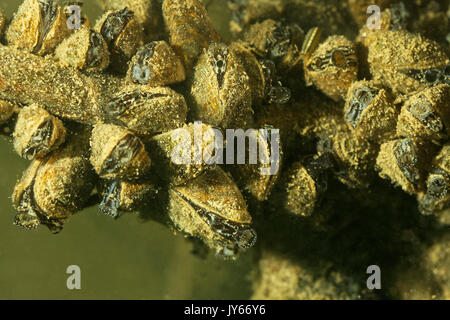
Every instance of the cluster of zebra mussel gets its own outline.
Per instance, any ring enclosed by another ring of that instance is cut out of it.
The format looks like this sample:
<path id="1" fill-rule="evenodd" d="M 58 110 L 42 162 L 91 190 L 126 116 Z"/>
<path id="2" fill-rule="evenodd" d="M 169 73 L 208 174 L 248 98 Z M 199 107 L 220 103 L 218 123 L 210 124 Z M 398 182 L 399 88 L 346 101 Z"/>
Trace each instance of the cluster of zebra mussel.
<path id="1" fill-rule="evenodd" d="M 331 36 L 321 42 L 319 28 L 314 28 L 305 34 L 299 26 L 264 18 L 244 28 L 238 41 L 226 43 L 214 28 L 205 8 L 199 0 L 149 0 L 105 1 L 106 12 L 93 27 L 85 16 L 78 31 L 68 28 L 67 21 L 74 13 L 52 0 L 25 0 L 5 31 L 4 44 L 0 49 L 0 121 L 15 121 L 14 147 L 21 157 L 34 160 L 14 189 L 13 200 L 18 213 L 14 223 L 28 229 L 44 224 L 55 232 L 60 231 L 65 220 L 88 204 L 95 189 L 101 196 L 100 211 L 115 217 L 122 211 L 134 211 L 163 194 L 167 197 L 167 218 L 176 229 L 201 240 L 219 255 L 232 258 L 256 242 L 256 234 L 251 225 L 252 219 L 241 191 L 259 201 L 266 201 L 281 175 L 263 176 L 259 174 L 262 164 L 233 166 L 227 174 L 222 167 L 203 164 L 175 164 L 170 160 L 176 144 L 172 141 L 174 130 L 182 128 L 191 133 L 191 142 L 195 140 L 194 124 L 187 121 L 201 120 L 202 134 L 213 128 L 251 128 L 260 124 L 288 131 L 293 128 L 302 134 L 313 135 L 318 139 L 317 153 L 287 168 L 285 209 L 297 215 L 311 215 L 326 189 L 327 172 L 332 170 L 341 181 L 351 187 L 368 187 L 374 167 L 406 191 L 418 195 L 421 210 L 425 213 L 439 211 L 449 203 L 448 187 L 450 170 L 448 165 L 449 95 L 449 59 L 436 43 L 401 29 L 396 15 L 389 9 L 383 12 L 382 30 L 361 29 L 357 43 L 368 51 L 365 59 L 355 43 L 342 36 Z M 315 104 L 292 118 L 280 122 L 265 115 L 267 111 L 294 110 L 299 101 L 291 101 L 291 92 L 281 76 L 300 69 L 307 85 L 313 85 L 331 99 L 327 103 L 346 101 L 344 113 Z M 248 1 L 245 8 L 229 6 L 237 12 L 248 14 L 253 3 L 264 13 L 281 1 Z M 358 71 L 363 67 L 369 68 L 372 80 L 358 81 Z M 271 154 L 270 144 L 261 139 L 262 153 Z M 185 148 L 194 149 L 193 143 L 186 143 Z"/>
<path id="2" fill-rule="evenodd" d="M 69 217 L 99 197 L 101 211 L 116 218 L 121 211 L 135 211 L 146 205 L 159 206 L 158 202 L 148 204 L 159 194 L 168 198 L 166 220 L 177 229 L 194 238 L 198 238 L 219 255 L 229 258 L 254 245 L 256 238 L 244 198 L 231 177 L 219 166 L 204 164 L 175 164 L 171 159 L 173 149 L 181 143 L 173 140 L 175 130 L 181 128 L 195 136 L 194 123 L 187 124 L 188 108 L 184 96 L 168 86 L 192 78 L 192 96 L 202 100 L 204 87 L 212 90 L 207 97 L 217 108 L 208 119 L 209 108 L 202 112 L 203 102 L 193 100 L 191 110 L 198 111 L 197 120 L 202 120 L 201 133 L 211 131 L 212 125 L 224 127 L 241 113 L 246 117 L 252 114 L 248 78 L 236 53 L 220 42 L 204 7 L 199 1 L 165 1 L 156 9 L 154 1 L 107 1 L 107 10 L 92 28 L 88 18 L 80 19 L 80 29 L 71 29 L 68 22 L 76 12 L 68 9 L 81 3 L 69 3 L 64 6 L 53 0 L 25 0 L 4 31 L 4 44 L 0 48 L 0 77 L 1 121 L 7 125 L 14 125 L 13 143 L 18 155 L 33 161 L 15 188 L 12 201 L 18 212 L 14 223 L 29 230 L 45 224 L 52 232 L 58 232 Z M 169 39 L 159 38 L 143 27 L 153 12 L 157 15 L 162 12 Z M 180 145 L 189 151 L 196 147 L 191 143 Z M 191 76 L 195 64 L 196 76 Z M 2 13 L 2 25 L 6 19 Z"/>
<path id="3" fill-rule="evenodd" d="M 315 100 L 311 94 L 305 94 L 305 102 L 298 99 L 290 103 L 290 109 L 274 106 L 258 119 L 258 123 L 270 122 L 281 130 L 300 133 L 304 137 L 312 136 L 318 141 L 316 147 L 317 153 L 295 163 L 289 168 L 285 184 L 286 192 L 284 208 L 296 215 L 310 216 L 327 189 L 328 172 L 332 171 L 335 177 L 350 188 L 369 188 L 375 172 L 410 194 L 417 196 L 420 211 L 426 215 L 438 213 L 450 205 L 449 185 L 450 181 L 450 144 L 448 139 L 450 132 L 450 61 L 444 47 L 418 34 L 408 32 L 406 28 L 408 14 L 403 2 L 391 4 L 395 1 L 379 1 L 379 6 L 386 5 L 386 9 L 381 11 L 380 29 L 370 29 L 366 24 L 368 2 L 349 1 L 350 8 L 361 28 L 355 42 L 339 35 L 331 35 L 321 42 L 321 30 L 313 27 L 305 36 L 299 53 L 307 86 L 313 86 L 329 97 L 331 101 Z M 239 22 L 238 32 L 247 21 L 253 21 L 257 6 L 264 14 L 283 10 L 282 1 L 269 2 L 263 10 L 250 0 L 254 7 L 234 7 L 238 1 L 232 1 L 232 7 L 236 8 L 239 18 L 232 22 L 233 27 Z M 259 41 L 258 35 L 265 39 L 269 47 L 272 37 L 263 32 L 274 21 L 266 20 L 249 27 L 251 38 Z M 296 55 L 285 49 L 283 59 L 289 59 Z M 282 33 L 278 30 L 273 33 L 274 38 Z M 277 47 L 270 52 L 281 52 L 281 48 Z M 287 113 L 278 115 L 283 109 Z"/>

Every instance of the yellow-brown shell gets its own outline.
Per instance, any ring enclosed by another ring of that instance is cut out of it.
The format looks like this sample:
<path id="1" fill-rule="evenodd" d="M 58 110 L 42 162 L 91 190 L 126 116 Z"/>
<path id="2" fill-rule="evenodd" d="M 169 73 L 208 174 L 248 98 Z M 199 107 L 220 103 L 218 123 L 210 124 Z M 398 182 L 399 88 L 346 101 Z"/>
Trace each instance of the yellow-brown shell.
<path id="1" fill-rule="evenodd" d="M 215 29 L 204 5 L 198 0 L 164 0 L 162 7 L 164 20 L 170 36 L 170 43 L 176 52 L 182 59 L 186 70 L 191 70 L 202 51 L 207 48 L 211 42 L 220 42 L 220 37 Z"/>
<path id="2" fill-rule="evenodd" d="M 59 231 L 64 220 L 82 208 L 90 195 L 95 183 L 95 177 L 90 164 L 85 155 L 86 149 L 85 145 L 89 131 L 83 129 L 76 135 L 71 137 L 70 141 L 64 145 L 64 147 L 41 159 L 35 159 L 24 173 L 20 181 L 17 183 L 12 197 L 14 205 L 19 212 L 19 220 L 15 220 L 19 223 L 27 222 L 20 218 L 20 214 L 35 216 L 38 214 L 40 223 L 46 224 L 53 231 Z"/>
<path id="3" fill-rule="evenodd" d="M 212 127 L 204 124 L 195 123 L 186 125 L 180 128 L 152 137 L 148 143 L 150 156 L 154 161 L 154 166 L 153 171 L 155 175 L 159 176 L 164 180 L 170 181 L 171 184 L 176 185 L 182 184 L 201 175 L 206 170 L 214 169 L 214 164 L 210 165 L 206 164 L 207 159 L 205 149 L 209 146 L 213 145 L 215 136 L 211 134 Z M 197 148 L 196 144 L 200 144 L 201 148 Z"/>
<path id="4" fill-rule="evenodd" d="M 431 160 L 436 151 L 436 147 L 432 143 L 419 138 L 403 138 L 387 142 L 381 145 L 379 153 L 376 160 L 376 167 L 379 172 L 380 177 L 391 180 L 394 185 L 399 186 L 407 193 L 414 194 L 423 189 L 427 171 Z"/>
<path id="5" fill-rule="evenodd" d="M 404 72 L 411 69 L 418 70 L 423 70 L 433 68 L 440 68 L 446 66 L 450 62 L 444 50 L 435 42 L 424 38 L 420 35 L 412 34 L 405 31 L 387 31 L 376 33 L 374 39 L 370 43 L 368 47 L 368 60 L 373 80 L 386 86 L 392 88 L 394 94 L 402 93 L 407 94 L 411 92 L 422 90 L 428 87 L 428 84 L 419 81 L 411 77 L 407 76 Z"/>
<path id="6" fill-rule="evenodd" d="M 0 79 L 8 79 L 8 81 L 0 81 L 0 98 L 26 105 L 36 103 L 54 115 L 83 123 L 94 124 L 98 121 L 97 112 L 100 87 L 91 79 L 72 68 L 64 68 L 51 59 L 38 56 L 10 46 L 0 46 L 0 63 L 2 67 L 0 71 Z"/>
<path id="7" fill-rule="evenodd" d="M 252 219 L 248 212 L 246 203 L 241 193 L 236 185 L 230 177 L 220 168 L 217 166 L 215 170 L 209 170 L 195 179 L 191 180 L 185 184 L 174 187 L 174 189 L 193 202 L 206 210 L 215 214 L 225 219 L 238 223 L 251 223 Z"/>
<path id="8" fill-rule="evenodd" d="M 342 174 L 338 175 L 340 181 L 352 188 L 368 186 L 372 178 L 377 150 L 377 146 L 366 139 L 348 132 L 338 132 L 330 138 L 332 142 L 332 147 L 340 170 L 343 170 Z"/>
<path id="9" fill-rule="evenodd" d="M 432 161 L 432 165 L 426 180 L 426 190 L 420 190 L 417 195 L 417 199 L 419 203 L 419 209 L 421 213 L 426 215 L 439 213 L 450 206 L 450 193 L 448 192 L 450 185 L 450 144 L 446 143 L 443 147 Z"/>
<path id="10" fill-rule="evenodd" d="M 397 119 L 399 113 L 390 94 L 385 89 L 381 88 L 371 81 L 355 81 L 348 90 L 344 112 L 344 117 L 351 130 L 363 137 L 377 143 L 382 143 L 392 138 L 395 134 Z"/>
<path id="11" fill-rule="evenodd" d="M 233 166 L 230 169 L 234 179 L 240 188 L 249 192 L 253 197 L 259 201 L 267 200 L 280 176 L 283 159 L 283 155 L 281 145 L 280 131 L 271 131 L 275 129 L 270 127 L 266 127 L 257 132 L 248 136 L 248 146 L 246 143 L 246 154 L 250 155 L 246 163 Z M 250 157 L 258 152 L 258 159 L 250 160 Z M 250 151 L 250 145 L 258 146 L 254 150 Z"/>
<path id="12" fill-rule="evenodd" d="M 143 32 L 142 27 L 136 19 L 133 11 L 124 8 L 124 9 L 115 11 L 111 10 L 106 12 L 97 22 L 93 29 L 102 35 L 109 47 L 111 66 L 116 71 L 125 73 L 127 70 L 127 63 L 136 53 L 143 43 Z"/>
<path id="13" fill-rule="evenodd" d="M 286 4 L 286 0 L 246 0 L 245 2 L 239 1 L 228 2 L 228 5 L 235 14 L 232 16 L 235 18 L 230 21 L 230 29 L 233 33 L 238 34 L 242 32 L 248 25 L 254 22 L 261 20 L 265 18 L 276 18 L 280 16 L 284 11 Z"/>
<path id="14" fill-rule="evenodd" d="M 73 67 L 77 69 L 89 71 L 101 71 L 107 68 L 109 64 L 109 55 L 108 46 L 101 35 L 85 26 L 82 26 L 79 30 L 75 31 L 72 35 L 64 40 L 55 50 L 55 58 L 64 66 L 69 67 Z"/>
<path id="15" fill-rule="evenodd" d="M 147 135 L 153 133 L 165 132 L 183 126 L 186 120 L 188 109 L 184 96 L 180 94 L 168 87 L 151 87 L 133 84 L 122 87 L 120 92 L 114 94 L 112 98 L 102 106 L 103 117 L 105 121 L 125 126 L 132 131 L 140 134 Z"/>
<path id="16" fill-rule="evenodd" d="M 127 74 L 127 80 L 132 83 L 154 87 L 163 86 L 184 81 L 186 77 L 184 67 L 181 60 L 175 53 L 168 43 L 164 41 L 155 41 L 147 44 L 139 49 L 130 62 Z"/>
<path id="17" fill-rule="evenodd" d="M 16 106 L 12 103 L 8 101 L 0 99 L 0 124 L 1 124 L 7 121 L 13 116 L 16 111 Z"/>
<path id="18" fill-rule="evenodd" d="M 279 70 L 286 72 L 295 67 L 301 61 L 300 51 L 298 46 L 302 45 L 304 33 L 297 25 L 286 25 L 271 19 L 267 19 L 263 21 L 252 25 L 244 34 L 242 39 L 249 44 L 258 55 L 267 57 L 275 61 Z"/>
<path id="19" fill-rule="evenodd" d="M 443 170 L 448 174 L 450 174 L 450 143 L 448 143 L 443 146 L 441 150 L 436 156 L 433 160 L 433 165 Z"/>
<path id="20" fill-rule="evenodd" d="M 81 28 L 86 27 L 90 29 L 92 28 L 92 23 L 83 10 L 84 3 L 76 1 L 69 1 L 67 2 L 63 2 L 62 5 L 64 11 L 66 15 L 67 24 L 70 28 L 74 30 L 78 30 Z M 81 16 L 74 16 L 79 14 Z M 79 21 L 79 26 L 78 24 Z M 79 8 L 79 12 L 78 11 Z"/>
<path id="21" fill-rule="evenodd" d="M 359 32 L 358 36 L 356 40 L 357 43 L 361 43 L 364 47 L 368 47 L 372 41 L 376 41 L 377 37 L 379 37 L 382 32 L 389 30 L 393 30 L 392 19 L 391 9 L 387 9 L 382 11 L 380 15 L 380 22 L 379 29 L 377 28 L 370 29 L 366 24 L 363 25 Z M 367 19 L 367 14 L 366 17 Z"/>
<path id="22" fill-rule="evenodd" d="M 200 120 L 208 124 L 225 128 L 230 127 L 234 127 L 243 128 L 250 119 L 253 112 L 252 107 L 252 92 L 250 88 L 250 80 L 244 68 L 235 52 L 226 45 L 213 43 L 209 47 L 200 57 L 194 71 L 190 93 L 192 104 L 192 111 L 196 120 Z"/>
<path id="23" fill-rule="evenodd" d="M 100 187 L 103 198 L 99 206 L 100 211 L 105 214 L 114 217 L 118 217 L 120 211 L 132 212 L 142 208 L 146 203 L 152 192 L 156 190 L 156 187 L 151 183 L 146 181 L 144 182 L 133 182 L 121 180 L 115 180 L 113 181 L 103 181 Z"/>
<path id="24" fill-rule="evenodd" d="M 67 26 L 66 16 L 62 7 L 55 1 L 25 0 L 19 8 L 16 14 L 10 24 L 6 34 L 6 40 L 9 44 L 39 55 L 45 55 L 53 52 L 58 45 L 67 36 L 72 32 Z M 48 8 L 47 14 L 52 15 L 49 17 L 44 17 L 41 12 L 44 8 Z M 46 19 L 52 19 L 47 22 Z"/>
<path id="25" fill-rule="evenodd" d="M 22 108 L 19 112 L 13 136 L 14 138 L 14 148 L 19 155 L 29 160 L 36 158 L 41 158 L 59 147 L 65 140 L 66 134 L 66 130 L 61 120 L 56 117 L 51 115 L 47 111 L 35 104 Z"/>
<path id="26" fill-rule="evenodd" d="M 243 66 L 249 78 L 250 87 L 252 94 L 252 103 L 253 107 L 259 105 L 263 100 L 265 96 L 265 91 L 266 83 L 265 79 L 264 72 L 258 60 L 251 50 L 252 50 L 247 43 L 240 41 L 236 41 L 231 43 L 229 47 L 236 55 L 240 60 L 240 62 Z"/>
<path id="27" fill-rule="evenodd" d="M 232 180 L 219 166 L 214 170 L 205 172 L 204 174 L 179 186 L 172 186 L 169 190 L 169 205 L 168 209 L 169 217 L 176 228 L 193 237 L 199 238 L 219 255 L 225 258 L 235 258 L 239 252 L 253 246 L 256 241 L 256 233 L 250 226 L 251 218 L 247 210 L 246 204 L 239 190 Z"/>
<path id="28" fill-rule="evenodd" d="M 353 42 L 342 36 L 329 36 L 316 50 L 312 55 L 304 60 L 304 66 L 305 78 L 307 85 L 314 85 L 329 97 L 336 101 L 345 98 L 348 89 L 357 78 L 358 72 L 358 62 L 356 54 L 356 48 Z"/>
<path id="29" fill-rule="evenodd" d="M 448 139 L 450 132 L 450 111 L 449 107 L 450 95 L 450 85 L 444 84 L 434 86 L 419 92 L 411 96 L 404 104 L 398 117 L 397 132 L 397 137 L 420 137 L 432 141 L 440 141 Z"/>
<path id="30" fill-rule="evenodd" d="M 308 171 L 300 162 L 296 162 L 291 167 L 288 174 L 288 181 L 286 187 L 286 197 L 283 204 L 285 209 L 292 214 L 303 216 L 310 216 L 313 212 L 316 206 L 319 194 L 318 194 L 315 181 Z"/>
<path id="31" fill-rule="evenodd" d="M 163 32 L 163 24 L 161 12 L 161 6 L 160 1 L 156 2 L 152 0 L 98 0 L 99 4 L 103 10 L 118 10 L 122 9 L 126 7 L 130 10 L 133 11 L 137 22 L 144 28 L 145 38 L 146 41 L 155 39 L 159 38 L 159 34 Z"/>
<path id="32" fill-rule="evenodd" d="M 140 208 L 145 200 L 145 198 L 149 196 L 151 192 L 155 190 L 155 186 L 152 184 L 147 182 L 141 183 L 136 183 L 125 181 L 121 181 L 120 201 L 120 210 L 129 211 L 129 212 L 134 211 Z"/>
<path id="33" fill-rule="evenodd" d="M 107 179 L 122 179 L 131 180 L 139 178 L 149 169 L 151 162 L 143 144 L 138 137 L 125 128 L 114 125 L 99 123 L 93 129 L 90 143 L 91 147 L 91 154 L 90 161 L 98 175 L 102 178 Z M 115 156 L 119 156 L 119 159 L 114 159 Z M 125 161 L 119 163 L 117 161 Z"/>
<path id="34" fill-rule="evenodd" d="M 27 188 L 32 187 L 38 170 L 43 163 L 43 160 L 33 160 L 26 170 L 24 172 L 20 180 L 16 184 L 12 196 L 12 200 L 15 207 L 18 208 L 20 204 L 23 195 Z"/>
<path id="35" fill-rule="evenodd" d="M 62 157 L 58 154 L 53 154 L 37 172 L 33 191 L 36 204 L 48 218 L 66 218 L 81 208 L 84 202 L 90 194 L 93 185 L 85 176 L 91 174 L 91 167 L 84 157 L 79 156 L 67 157 Z"/>

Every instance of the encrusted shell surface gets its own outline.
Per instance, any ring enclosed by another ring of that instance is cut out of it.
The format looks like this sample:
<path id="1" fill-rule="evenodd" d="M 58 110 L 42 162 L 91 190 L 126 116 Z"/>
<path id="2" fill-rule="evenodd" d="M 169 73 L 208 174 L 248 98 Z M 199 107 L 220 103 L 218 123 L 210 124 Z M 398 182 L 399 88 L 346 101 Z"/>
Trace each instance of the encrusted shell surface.
<path id="1" fill-rule="evenodd" d="M 184 96 L 167 87 L 150 87 L 132 84 L 124 86 L 118 93 L 114 93 L 112 97 L 102 105 L 102 116 L 105 121 L 126 127 L 132 131 L 143 135 L 164 132 L 183 126 L 186 120 L 188 108 Z"/>
<path id="2" fill-rule="evenodd" d="M 192 104 L 192 113 L 196 120 L 200 120 L 210 125 L 224 127 L 244 127 L 249 120 L 253 112 L 252 107 L 252 100 L 249 77 L 235 52 L 226 45 L 213 43 L 209 47 L 200 57 L 196 66 L 193 74 L 190 92 Z"/>
<path id="3" fill-rule="evenodd" d="M 394 103 L 392 96 L 389 92 L 373 83 L 368 81 L 357 81 L 352 84 L 348 91 L 344 111 L 344 117 L 351 130 L 363 137 L 377 143 L 381 143 L 388 140 L 394 136 L 399 112 Z"/>
<path id="4" fill-rule="evenodd" d="M 176 52 L 182 59 L 187 71 L 191 70 L 202 51 L 207 48 L 211 42 L 220 42 L 220 37 L 215 29 L 211 20 L 207 13 L 206 9 L 202 3 L 198 0 L 164 0 L 162 7 L 164 20 L 170 36 L 170 43 Z"/>
<path id="5" fill-rule="evenodd" d="M 66 135 L 66 130 L 61 120 L 50 114 L 45 110 L 34 104 L 35 105 L 27 106 L 20 110 L 16 124 L 14 134 L 14 148 L 19 155 L 29 160 L 36 158 L 41 158 L 57 148 L 65 141 Z"/>
<path id="6" fill-rule="evenodd" d="M 136 84 L 145 85 L 152 87 L 164 86 L 184 81 L 186 77 L 184 67 L 181 60 L 175 53 L 168 43 L 164 41 L 155 41 L 147 44 L 139 49 L 131 61 L 128 68 L 127 77 L 128 81 Z"/>
<path id="7" fill-rule="evenodd" d="M 55 50 L 55 57 L 63 66 L 70 66 L 80 70 L 93 71 L 101 71 L 105 69 L 109 66 L 109 53 L 107 44 L 101 35 L 85 26 L 82 26 L 79 30 L 75 31 L 72 35 L 64 40 Z"/>
<path id="8" fill-rule="evenodd" d="M 330 36 L 322 43 L 318 47 L 311 56 L 304 60 L 304 64 L 305 78 L 307 85 L 314 85 L 329 97 L 336 101 L 343 99 L 347 93 L 348 89 L 357 78 L 358 72 L 358 60 L 356 54 L 356 49 L 355 44 L 343 36 Z"/>
<path id="9" fill-rule="evenodd" d="M 139 178 L 148 171 L 151 161 L 141 140 L 131 132 L 125 128 L 115 125 L 99 123 L 93 128 L 92 135 L 90 142 L 91 148 L 91 153 L 90 160 L 96 172 L 101 178 L 113 180 L 118 179 L 133 180 Z"/>
<path id="10" fill-rule="evenodd" d="M 63 9 L 56 1 L 50 0 L 25 0 L 19 8 L 16 14 L 10 24 L 6 33 L 6 40 L 8 44 L 34 53 L 40 55 L 45 55 L 53 52 L 59 43 L 72 32 L 67 26 L 65 13 Z"/>
<path id="11" fill-rule="evenodd" d="M 404 94 L 425 89 L 431 85 L 407 75 L 412 70 L 424 70 L 444 67 L 450 63 L 445 51 L 435 42 L 427 39 L 419 35 L 412 34 L 405 31 L 389 31 L 378 33 L 368 46 L 368 60 L 373 80 L 391 88 L 394 94 Z"/>

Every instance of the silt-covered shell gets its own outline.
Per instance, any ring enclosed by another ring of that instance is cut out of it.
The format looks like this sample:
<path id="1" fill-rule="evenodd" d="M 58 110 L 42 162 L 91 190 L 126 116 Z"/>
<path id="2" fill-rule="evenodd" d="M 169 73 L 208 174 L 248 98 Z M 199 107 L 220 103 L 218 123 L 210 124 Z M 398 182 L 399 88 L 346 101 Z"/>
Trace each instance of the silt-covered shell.
<path id="1" fill-rule="evenodd" d="M 397 119 L 399 113 L 389 92 L 373 83 L 368 81 L 357 81 L 352 84 L 348 91 L 344 111 L 344 116 L 349 128 L 359 135 L 377 143 L 381 143 L 392 138 L 395 134 Z"/>
<path id="2" fill-rule="evenodd" d="M 206 148 L 212 146 L 216 143 L 215 138 L 216 138 L 212 127 L 204 124 L 195 123 L 186 125 L 178 129 L 172 130 L 165 133 L 154 136 L 147 143 L 149 153 L 154 162 L 153 172 L 162 179 L 169 182 L 174 185 L 180 185 L 200 175 L 206 170 L 210 170 L 214 168 L 214 163 L 208 164 L 209 156 Z"/>
<path id="3" fill-rule="evenodd" d="M 200 238 L 211 248 L 215 249 L 216 253 L 228 258 L 234 258 L 238 252 L 254 245 L 256 238 L 256 233 L 250 226 L 251 218 L 247 210 L 247 206 L 238 188 L 227 174 L 218 167 L 214 170 L 207 172 L 183 185 L 172 187 L 169 191 L 169 216 L 176 228 L 194 237 Z"/>
<path id="4" fill-rule="evenodd" d="M 358 61 L 356 53 L 356 45 L 343 36 L 330 36 L 322 43 L 318 47 L 311 55 L 304 60 L 304 66 L 305 78 L 307 85 L 314 85 L 329 97 L 336 101 L 345 98 L 348 89 L 357 78 L 358 72 Z"/>
<path id="5" fill-rule="evenodd" d="M 413 95 L 405 102 L 398 118 L 397 129 L 397 136 L 402 137 L 420 137 L 427 140 L 434 141 L 444 141 L 449 138 L 450 128 L 450 111 L 449 107 L 450 95 L 450 85 L 443 84 L 428 88 Z"/>
<path id="6" fill-rule="evenodd" d="M 224 44 L 212 43 L 207 50 L 201 55 L 195 68 L 192 80 L 190 92 L 192 104 L 191 109 L 195 120 L 200 120 L 208 124 L 225 128 L 230 127 L 245 127 L 245 125 L 250 119 L 253 113 L 252 106 L 252 92 L 250 86 L 250 80 L 240 60 L 233 49 Z"/>
<path id="7" fill-rule="evenodd" d="M 421 36 L 403 31 L 393 31 L 389 30 L 375 34 L 374 38 L 368 46 L 368 60 L 373 80 L 391 88 L 394 94 L 400 93 L 405 94 L 415 91 L 422 90 L 436 83 L 434 73 L 440 74 L 432 70 L 445 69 L 450 62 L 444 50 L 435 42 L 427 39 Z M 428 80 L 427 73 L 432 77 Z"/>
<path id="8" fill-rule="evenodd" d="M 248 144 L 246 144 L 245 154 L 250 155 L 246 163 L 233 166 L 230 169 L 234 179 L 241 189 L 246 191 L 259 201 L 267 200 L 279 178 L 282 167 L 283 155 L 280 138 L 279 129 L 272 128 L 270 125 L 258 130 L 252 131 L 256 134 L 249 134 L 246 139 L 248 139 Z"/>
<path id="9" fill-rule="evenodd" d="M 111 67 L 118 72 L 125 73 L 127 69 L 127 63 L 135 54 L 142 45 L 143 39 L 142 26 L 137 21 L 133 11 L 132 11 L 125 8 L 121 10 L 111 11 L 106 12 L 97 22 L 94 29 L 102 35 L 108 45 L 110 55 Z"/>
<path id="10" fill-rule="evenodd" d="M 318 150 L 320 154 L 328 154 L 333 158 L 336 163 L 336 175 L 339 180 L 351 188 L 356 188 L 367 187 L 370 183 L 373 177 L 373 171 L 378 149 L 377 145 L 360 136 L 352 134 L 351 132 L 337 132 L 332 136 L 322 139 L 318 145 Z"/>
<path id="11" fill-rule="evenodd" d="M 96 172 L 101 178 L 111 180 L 119 179 L 134 180 L 143 176 L 150 167 L 151 161 L 141 140 L 131 132 L 125 128 L 115 125 L 99 123 L 94 127 L 90 141 L 91 151 L 90 160 Z"/>
<path id="12" fill-rule="evenodd" d="M 220 42 L 220 37 L 215 29 L 204 5 L 198 0 L 165 0 L 162 5 L 163 17 L 170 36 L 170 44 L 181 58 L 187 71 L 191 70 L 202 51 L 207 48 L 211 42 Z"/>
<path id="13" fill-rule="evenodd" d="M 188 110 L 184 96 L 167 87 L 150 87 L 131 84 L 122 88 L 121 91 L 115 94 L 106 102 L 102 106 L 102 118 L 108 122 L 126 127 L 132 131 L 141 134 L 145 134 L 165 132 L 180 127 L 185 123 Z"/>
<path id="14" fill-rule="evenodd" d="M 130 10 L 134 12 L 135 17 L 137 21 L 144 29 L 144 33 L 145 40 L 152 40 L 158 37 L 163 31 L 163 25 L 161 7 L 161 1 L 149 0 L 98 0 L 103 10 L 120 10 L 126 7 Z"/>
<path id="15" fill-rule="evenodd" d="M 10 24 L 6 34 L 6 40 L 8 44 L 28 51 L 38 55 L 45 55 L 53 52 L 59 43 L 72 32 L 67 26 L 66 15 L 62 7 L 55 0 L 25 0 L 19 8 Z"/>
<path id="16" fill-rule="evenodd" d="M 52 151 L 57 149 L 65 140 L 66 136 L 66 130 L 61 120 L 50 114 L 45 110 L 34 104 L 35 105 L 27 106 L 20 110 L 13 135 L 14 139 L 14 148 L 19 155 L 29 160 L 36 158 L 42 158 Z"/>
<path id="17" fill-rule="evenodd" d="M 396 0 L 348 0 L 349 9 L 353 17 L 357 23 L 361 26 L 366 24 L 369 16 L 367 12 L 368 7 L 372 5 L 376 5 L 380 7 L 380 11 L 385 9 Z"/>
<path id="18" fill-rule="evenodd" d="M 16 185 L 12 197 L 14 205 L 18 212 L 14 223 L 27 229 L 35 228 L 40 224 L 44 224 L 53 232 L 58 232 L 62 229 L 62 225 L 67 218 L 82 208 L 90 195 L 96 180 L 92 167 L 87 159 L 87 150 L 86 146 L 89 130 L 84 129 L 76 135 L 72 135 L 70 140 L 64 147 L 41 159 L 34 160 Z"/>
<path id="19" fill-rule="evenodd" d="M 99 205 L 100 211 L 105 214 L 115 218 L 119 216 L 120 211 L 130 212 L 138 210 L 145 204 L 147 199 L 156 188 L 151 182 L 135 182 L 116 180 L 112 181 L 104 181 L 103 190 L 102 195 L 103 195 L 101 203 Z"/>
<path id="20" fill-rule="evenodd" d="M 175 187 L 175 189 L 189 199 L 207 210 L 212 212 L 228 220 L 238 223 L 251 223 L 251 217 L 247 210 L 247 206 L 243 197 L 237 186 L 230 177 L 221 169 L 216 167 L 216 169 L 207 171 L 196 179 L 192 180 L 185 184 Z"/>
<path id="21" fill-rule="evenodd" d="M 16 106 L 12 103 L 8 101 L 0 99 L 0 124 L 1 124 L 7 121 L 13 116 L 16 111 Z"/>
<path id="22" fill-rule="evenodd" d="M 82 26 L 79 30 L 75 31 L 72 35 L 64 40 L 55 50 L 55 57 L 63 66 L 70 66 L 80 70 L 93 71 L 101 71 L 107 68 L 109 64 L 109 53 L 107 44 L 101 35 L 85 26 Z"/>
<path id="23" fill-rule="evenodd" d="M 229 0 L 228 5 L 232 12 L 232 15 L 230 23 L 230 30 L 237 35 L 247 28 L 251 24 L 258 21 L 269 18 L 278 18 L 284 11 L 286 4 L 286 0 L 244 0 L 246 1 L 238 0 Z"/>
<path id="24" fill-rule="evenodd" d="M 376 160 L 376 168 L 378 169 L 380 177 L 391 180 L 394 185 L 399 186 L 407 193 L 414 194 L 423 189 L 427 171 L 431 160 L 436 151 L 436 147 L 432 143 L 419 138 L 400 138 L 382 144 Z"/>
<path id="25" fill-rule="evenodd" d="M 0 79 L 8 79 L 8 81 L 0 81 L 0 98 L 17 103 L 27 105 L 35 103 L 54 115 L 83 123 L 92 124 L 98 122 L 98 107 L 101 88 L 96 82 L 72 68 L 63 67 L 51 59 L 41 57 L 10 46 L 0 46 Z"/>
<path id="26" fill-rule="evenodd" d="M 153 41 L 140 48 L 130 63 L 127 75 L 127 80 L 133 83 L 153 87 L 163 86 L 180 82 L 185 81 L 185 71 L 182 62 L 167 42 L 163 41 Z"/>
<path id="27" fill-rule="evenodd" d="M 422 192 L 419 192 L 417 196 L 419 204 L 419 209 L 421 213 L 427 215 L 432 214 L 436 214 L 449 207 L 450 205 L 450 144 L 446 143 L 433 160 L 431 168 L 426 181 L 426 190 Z"/>
<path id="28" fill-rule="evenodd" d="M 269 59 L 275 62 L 278 70 L 286 72 L 295 67 L 301 61 L 301 57 L 299 47 L 301 47 L 303 41 L 304 33 L 302 29 L 296 25 L 285 25 L 278 21 L 268 19 L 258 23 L 253 24 L 243 36 L 243 40 L 251 46 L 259 56 Z"/>
<path id="29" fill-rule="evenodd" d="M 327 177 L 326 170 L 329 168 L 330 164 L 326 156 L 316 156 L 308 157 L 299 162 L 295 162 L 289 169 L 285 186 L 286 190 L 285 198 L 283 204 L 285 209 L 292 214 L 302 216 L 311 216 L 325 192 L 327 191 Z"/>

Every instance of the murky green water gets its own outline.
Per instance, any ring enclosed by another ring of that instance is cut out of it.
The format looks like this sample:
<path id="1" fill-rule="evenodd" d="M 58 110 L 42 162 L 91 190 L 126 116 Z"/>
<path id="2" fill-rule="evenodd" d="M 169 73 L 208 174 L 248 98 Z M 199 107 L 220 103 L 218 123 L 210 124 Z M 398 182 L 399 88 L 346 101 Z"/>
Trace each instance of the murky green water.
<path id="1" fill-rule="evenodd" d="M 0 138 L 0 299 L 197 299 L 247 299 L 251 293 L 250 271 L 251 251 L 244 255 L 237 262 L 225 262 L 210 255 L 205 261 L 189 253 L 193 247 L 180 235 L 175 236 L 165 227 L 154 222 L 141 222 L 136 215 L 126 215 L 116 221 L 102 215 L 94 208 L 78 213 L 70 219 L 60 234 L 54 235 L 43 227 L 33 231 L 23 231 L 12 224 L 14 213 L 11 203 L 11 195 L 15 183 L 29 163 L 19 158 L 12 150 L 12 143 L 3 137 Z M 81 290 L 68 290 L 66 286 L 67 275 L 66 268 L 70 265 L 78 265 L 81 269 Z M 94 0 L 85 1 L 84 9 L 92 21 L 101 11 Z M 22 0 L 1 0 L 0 5 L 11 16 Z M 212 5 L 211 11 L 219 14 L 223 19 L 214 19 L 217 24 L 227 20 L 223 16 L 223 7 Z"/>

